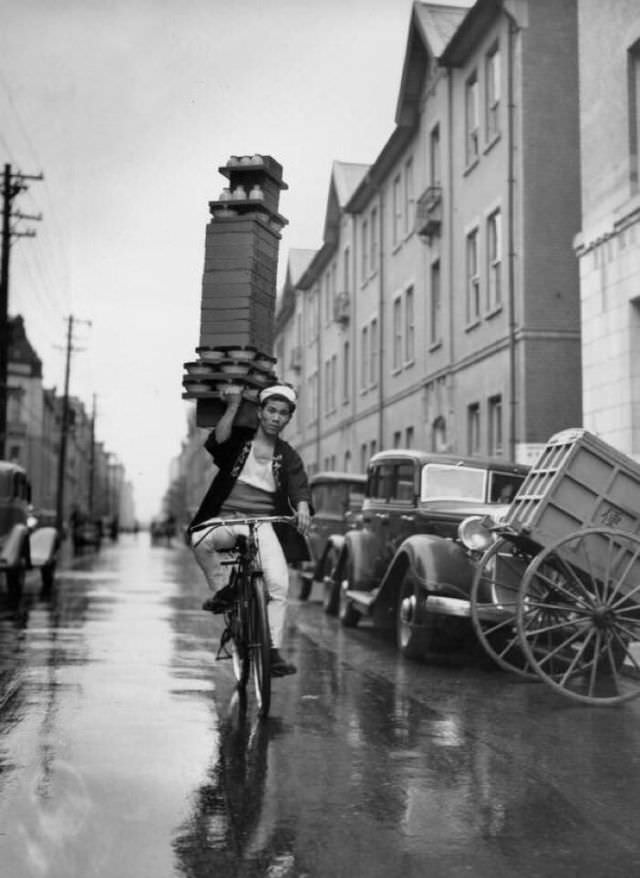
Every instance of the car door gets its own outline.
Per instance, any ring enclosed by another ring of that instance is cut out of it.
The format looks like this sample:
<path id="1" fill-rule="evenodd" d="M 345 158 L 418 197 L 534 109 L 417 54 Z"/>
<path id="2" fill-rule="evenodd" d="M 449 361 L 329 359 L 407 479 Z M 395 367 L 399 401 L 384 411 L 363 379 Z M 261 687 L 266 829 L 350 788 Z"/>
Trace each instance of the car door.
<path id="1" fill-rule="evenodd" d="M 366 527 L 372 533 L 375 556 L 374 566 L 376 578 L 381 578 L 401 541 L 415 531 L 415 465 L 411 459 L 399 458 L 375 462 L 370 466 L 365 501 L 363 505 L 363 519 Z"/>

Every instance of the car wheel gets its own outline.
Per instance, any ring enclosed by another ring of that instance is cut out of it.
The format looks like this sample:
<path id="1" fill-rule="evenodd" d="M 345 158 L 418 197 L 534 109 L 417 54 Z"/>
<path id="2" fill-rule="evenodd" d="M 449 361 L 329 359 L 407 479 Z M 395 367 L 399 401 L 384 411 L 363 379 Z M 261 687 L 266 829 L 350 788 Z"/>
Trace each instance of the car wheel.
<path id="1" fill-rule="evenodd" d="M 346 597 L 345 591 L 347 583 L 344 579 L 339 588 L 339 617 L 341 625 L 348 628 L 356 627 L 360 619 L 360 614 L 355 608 L 352 601 Z"/>
<path id="2" fill-rule="evenodd" d="M 42 588 L 46 591 L 50 590 L 53 587 L 56 569 L 56 563 L 52 561 L 52 563 L 45 565 L 41 568 L 41 578 Z"/>
<path id="3" fill-rule="evenodd" d="M 10 603 L 18 603 L 22 595 L 26 577 L 26 565 L 24 559 L 21 559 L 17 567 L 7 570 L 6 575 L 7 590 Z"/>
<path id="4" fill-rule="evenodd" d="M 333 546 L 327 551 L 322 571 L 323 595 L 323 610 L 329 615 L 334 616 L 338 614 L 340 607 L 340 582 L 337 568 L 340 558 L 340 554 L 337 547 Z"/>
<path id="5" fill-rule="evenodd" d="M 298 593 L 298 599 L 305 602 L 310 596 L 313 584 L 313 575 L 309 573 L 300 572 L 298 578 L 299 582 Z"/>
<path id="6" fill-rule="evenodd" d="M 326 614 L 333 616 L 337 615 L 339 607 L 339 583 L 330 577 L 325 577 L 323 581 L 323 609 Z"/>
<path id="7" fill-rule="evenodd" d="M 430 635 L 434 620 L 428 618 L 418 619 L 418 602 L 419 592 L 413 581 L 410 569 L 404 575 L 399 589 L 396 613 L 396 640 L 398 648 L 404 657 L 411 659 L 421 658 L 428 651 L 432 639 Z"/>

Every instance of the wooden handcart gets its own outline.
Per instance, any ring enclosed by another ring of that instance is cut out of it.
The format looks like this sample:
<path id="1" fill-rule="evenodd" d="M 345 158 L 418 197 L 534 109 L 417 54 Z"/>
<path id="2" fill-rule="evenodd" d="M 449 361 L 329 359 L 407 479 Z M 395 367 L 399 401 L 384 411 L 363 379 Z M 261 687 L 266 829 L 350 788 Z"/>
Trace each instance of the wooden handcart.
<path id="1" fill-rule="evenodd" d="M 471 611 L 474 628 L 485 649 L 500 666 L 525 677 L 538 678 L 574 700 L 591 704 L 616 704 L 640 695 L 640 465 L 584 429 L 571 429 L 552 436 L 526 478 L 503 520 L 493 528 L 497 539 L 480 560 L 472 588 Z"/>

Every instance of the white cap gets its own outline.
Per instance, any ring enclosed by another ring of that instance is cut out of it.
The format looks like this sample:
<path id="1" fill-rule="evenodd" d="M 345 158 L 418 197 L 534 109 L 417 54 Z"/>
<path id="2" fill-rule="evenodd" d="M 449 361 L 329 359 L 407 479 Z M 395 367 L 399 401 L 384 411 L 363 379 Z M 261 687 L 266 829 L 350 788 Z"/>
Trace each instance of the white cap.
<path id="1" fill-rule="evenodd" d="M 264 403 L 269 398 L 276 396 L 282 397 L 290 403 L 295 406 L 297 402 L 297 398 L 295 390 L 291 386 L 287 385 L 276 384 L 263 389 L 259 395 L 259 402 Z"/>

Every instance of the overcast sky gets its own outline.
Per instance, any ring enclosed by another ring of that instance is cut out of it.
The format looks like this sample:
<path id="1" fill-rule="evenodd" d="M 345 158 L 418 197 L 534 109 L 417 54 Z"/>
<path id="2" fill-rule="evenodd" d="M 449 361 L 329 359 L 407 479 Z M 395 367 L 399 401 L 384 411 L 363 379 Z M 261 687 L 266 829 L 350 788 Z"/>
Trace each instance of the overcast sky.
<path id="1" fill-rule="evenodd" d="M 122 461 L 135 487 L 137 513 L 143 520 L 157 513 L 168 482 L 169 465 L 186 433 L 186 404 L 181 398 L 182 362 L 193 358 L 198 343 L 200 288 L 209 200 L 217 197 L 225 182 L 217 170 L 233 154 L 269 153 L 282 164 L 289 190 L 281 194 L 280 212 L 290 220 L 280 245 L 280 282 L 289 249 L 320 247 L 332 160 L 372 163 L 392 131 L 411 10 L 409 0 L 0 0 L 0 160 L 27 174 L 44 173 L 14 205 L 24 213 L 43 213 L 42 223 L 20 222 L 20 229 L 36 228 L 37 237 L 16 239 L 11 251 L 10 314 L 23 314 L 29 336 L 43 361 L 45 386 L 63 389 L 66 319 L 70 313 L 77 319 L 70 391 L 82 399 L 90 412 L 93 394 L 97 396 L 97 437 Z"/>

